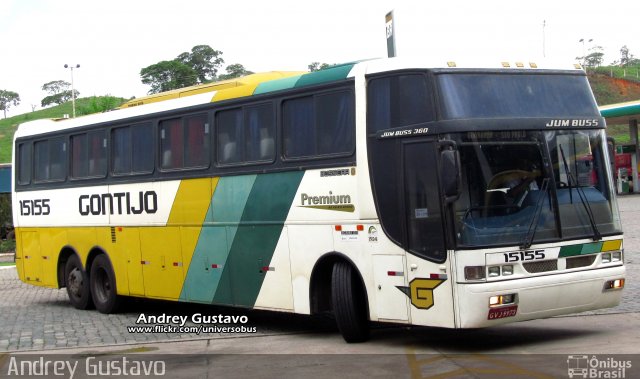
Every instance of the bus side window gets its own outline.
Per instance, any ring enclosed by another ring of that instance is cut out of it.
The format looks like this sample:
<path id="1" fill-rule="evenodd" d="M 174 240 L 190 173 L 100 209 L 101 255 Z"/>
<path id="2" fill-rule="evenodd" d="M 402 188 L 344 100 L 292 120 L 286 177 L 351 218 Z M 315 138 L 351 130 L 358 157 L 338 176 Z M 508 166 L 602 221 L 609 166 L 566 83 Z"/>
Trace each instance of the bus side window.
<path id="1" fill-rule="evenodd" d="M 50 161 L 51 167 L 50 180 L 55 180 L 57 181 L 64 180 L 66 176 L 66 165 L 67 143 L 65 138 L 58 138 L 50 140 Z"/>
<path id="2" fill-rule="evenodd" d="M 160 122 L 160 140 L 162 159 L 161 167 L 164 169 L 172 169 L 181 168 L 184 166 L 183 155 L 183 147 L 184 143 L 183 138 L 184 137 L 181 119 L 175 119 L 165 120 Z"/>
<path id="3" fill-rule="evenodd" d="M 66 177 L 66 163 L 67 143 L 65 137 L 61 138 L 55 138 L 50 140 L 38 141 L 34 144 L 35 156 L 35 181 L 63 181 Z"/>
<path id="4" fill-rule="evenodd" d="M 221 111 L 216 114 L 218 164 L 238 164 L 268 162 L 274 161 L 275 155 L 275 127 L 273 111 L 273 104 L 269 103 L 254 105 L 228 110 Z"/>
<path id="5" fill-rule="evenodd" d="M 106 140 L 104 130 L 100 130 L 71 136 L 71 178 L 105 177 L 106 173 Z"/>
<path id="6" fill-rule="evenodd" d="M 217 159 L 220 164 L 231 164 L 240 162 L 242 158 L 242 150 L 243 132 L 242 128 L 243 120 L 243 113 L 241 108 L 236 109 L 221 111 L 216 114 L 217 138 Z"/>
<path id="7" fill-rule="evenodd" d="M 288 100 L 283 103 L 283 114 L 284 150 L 286 158 L 310 158 L 318 156 L 344 156 L 352 154 L 355 144 L 355 117 L 353 92 L 349 91 L 337 91 L 313 96 L 309 96 Z"/>
<path id="8" fill-rule="evenodd" d="M 174 169 L 208 167 L 209 163 L 209 127 L 206 114 L 201 114 L 183 118 L 179 118 L 164 120 L 159 123 L 160 136 L 161 166 L 162 169 Z M 140 143 L 145 142 L 141 140 Z"/>
<path id="9" fill-rule="evenodd" d="M 83 134 L 75 135 L 71 136 L 71 178 L 83 178 L 88 176 L 88 157 L 87 134 L 85 133 Z"/>
<path id="10" fill-rule="evenodd" d="M 367 118 L 369 126 L 369 132 L 376 132 L 387 129 L 400 127 L 423 123 L 435 120 L 435 112 L 432 91 L 426 76 L 422 74 L 405 74 L 373 79 L 368 83 L 368 113 Z"/>
<path id="11" fill-rule="evenodd" d="M 345 91 L 316 96 L 316 128 L 318 129 L 316 133 L 318 139 L 317 144 L 317 154 L 321 155 L 344 154 L 351 153 L 354 147 L 355 125 L 353 98 L 352 93 Z"/>
<path id="12" fill-rule="evenodd" d="M 275 157 L 275 126 L 273 118 L 273 107 L 271 103 L 268 103 L 246 108 L 245 113 L 245 131 L 246 155 L 245 160 L 250 162 L 265 161 L 272 161 Z"/>
<path id="13" fill-rule="evenodd" d="M 131 144 L 130 127 L 122 127 L 111 130 L 112 135 L 111 139 L 112 143 L 112 169 L 114 174 L 129 174 L 131 171 Z"/>
<path id="14" fill-rule="evenodd" d="M 99 130 L 88 133 L 88 176 L 93 177 L 105 177 L 107 170 L 106 159 L 107 145 L 107 141 L 104 130 Z"/>
<path id="15" fill-rule="evenodd" d="M 153 172 L 155 163 L 154 155 L 153 130 L 152 126 L 149 122 L 144 124 L 139 124 L 131 126 L 131 169 L 132 173 L 140 174 Z"/>
<path id="16" fill-rule="evenodd" d="M 206 113 L 194 116 L 188 117 L 185 120 L 185 145 L 184 149 L 185 155 L 185 167 L 208 167 L 209 163 L 209 149 L 210 143 L 209 126 Z"/>
<path id="17" fill-rule="evenodd" d="M 315 154 L 315 141 L 316 137 L 314 123 L 314 105 L 312 96 L 305 97 L 288 100 L 283 103 L 283 130 L 285 139 L 284 148 L 284 153 L 287 158 L 296 158 L 312 156 Z"/>
<path id="18" fill-rule="evenodd" d="M 154 165 L 154 159 L 153 130 L 150 123 L 136 125 L 118 128 L 112 130 L 111 144 L 112 156 L 112 169 L 114 174 L 122 174 L 124 175 L 149 173 L 153 171 Z"/>
<path id="19" fill-rule="evenodd" d="M 30 143 L 21 143 L 18 147 L 18 172 L 17 183 L 20 185 L 25 185 L 30 184 L 31 180 L 32 157 L 31 153 L 32 149 Z"/>

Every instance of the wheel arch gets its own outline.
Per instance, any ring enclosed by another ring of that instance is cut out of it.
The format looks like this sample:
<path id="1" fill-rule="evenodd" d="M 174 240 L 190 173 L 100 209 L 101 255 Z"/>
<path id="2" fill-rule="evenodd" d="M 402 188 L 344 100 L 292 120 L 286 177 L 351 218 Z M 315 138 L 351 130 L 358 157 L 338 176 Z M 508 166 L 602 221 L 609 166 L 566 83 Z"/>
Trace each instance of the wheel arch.
<path id="1" fill-rule="evenodd" d="M 62 288 L 66 286 L 64 271 L 66 263 L 71 256 L 76 255 L 79 259 L 81 264 L 83 263 L 80 255 L 74 247 L 70 245 L 65 245 L 61 250 L 58 257 L 57 270 L 57 274 L 58 288 Z M 89 275 L 91 265 L 96 257 L 101 254 L 105 255 L 111 264 L 111 260 L 105 250 L 99 246 L 93 246 L 90 250 L 87 256 L 87 259 L 83 266 L 84 271 Z"/>
<path id="2" fill-rule="evenodd" d="M 71 256 L 75 255 L 79 258 L 81 263 L 82 263 L 80 256 L 77 252 L 75 248 L 69 245 L 65 245 L 61 250 L 58 256 L 57 269 L 57 276 L 58 288 L 66 287 L 65 268 L 66 264 L 68 260 Z"/>
<path id="3" fill-rule="evenodd" d="M 360 271 L 355 263 L 343 253 L 332 251 L 321 256 L 315 264 L 310 277 L 309 297 L 310 311 L 310 315 L 320 314 L 326 312 L 330 312 L 333 310 L 332 301 L 331 284 L 332 280 L 332 273 L 334 264 L 341 261 L 351 265 L 359 279 L 361 287 L 364 292 L 365 299 L 368 299 L 367 287 Z M 366 311 L 369 315 L 369 302 L 366 300 Z"/>
<path id="4" fill-rule="evenodd" d="M 91 266 L 93 262 L 98 255 L 100 255 L 104 254 L 109 262 L 112 268 L 114 266 L 113 265 L 109 256 L 106 251 L 106 250 L 99 246 L 95 246 L 91 248 L 87 257 L 86 266 L 85 264 L 85 269 L 89 274 L 90 272 Z"/>

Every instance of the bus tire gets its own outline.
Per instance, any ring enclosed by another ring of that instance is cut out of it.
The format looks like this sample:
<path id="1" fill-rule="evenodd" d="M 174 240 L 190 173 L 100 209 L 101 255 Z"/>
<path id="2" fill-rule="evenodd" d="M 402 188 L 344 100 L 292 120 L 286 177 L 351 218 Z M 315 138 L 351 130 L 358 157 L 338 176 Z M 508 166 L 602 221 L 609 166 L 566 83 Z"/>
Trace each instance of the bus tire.
<path id="1" fill-rule="evenodd" d="M 333 267 L 332 278 L 332 299 L 334 312 L 338 328 L 346 342 L 350 343 L 363 342 L 369 339 L 369 321 L 367 311 L 367 304 L 366 295 L 362 284 L 357 274 L 351 265 L 346 262 L 336 262 Z"/>
<path id="2" fill-rule="evenodd" d="M 90 285 L 92 297 L 96 308 L 99 312 L 107 314 L 114 313 L 118 310 L 121 302 L 121 297 L 117 295 L 116 281 L 114 272 L 108 258 L 103 254 L 96 257 L 91 266 Z"/>
<path id="3" fill-rule="evenodd" d="M 91 308 L 93 304 L 89 284 L 89 278 L 86 271 L 83 268 L 78 256 L 74 254 L 69 257 L 65 265 L 65 284 L 68 296 L 72 305 L 77 309 L 85 310 Z"/>

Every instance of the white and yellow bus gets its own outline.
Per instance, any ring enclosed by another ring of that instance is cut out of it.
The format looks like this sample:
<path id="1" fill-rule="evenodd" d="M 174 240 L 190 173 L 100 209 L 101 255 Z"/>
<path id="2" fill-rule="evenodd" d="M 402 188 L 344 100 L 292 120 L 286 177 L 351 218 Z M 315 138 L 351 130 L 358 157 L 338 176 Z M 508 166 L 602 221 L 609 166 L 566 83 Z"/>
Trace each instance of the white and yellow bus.
<path id="1" fill-rule="evenodd" d="M 13 206 L 17 240 L 17 269 L 25 283 L 55 288 L 66 287 L 72 305 L 82 310 L 94 306 L 102 313 L 114 312 L 123 296 L 140 297 L 310 314 L 333 312 L 345 341 L 366 341 L 371 321 L 456 328 L 475 328 L 615 306 L 619 303 L 624 282 L 623 237 L 606 148 L 605 128 L 583 69 L 575 65 L 548 67 L 531 63 L 503 63 L 470 66 L 459 62 L 428 63 L 393 58 L 342 65 L 314 73 L 282 73 L 244 78 L 240 84 L 147 104 L 142 99 L 133 106 L 97 115 L 59 121 L 45 120 L 21 124 L 15 134 Z"/>

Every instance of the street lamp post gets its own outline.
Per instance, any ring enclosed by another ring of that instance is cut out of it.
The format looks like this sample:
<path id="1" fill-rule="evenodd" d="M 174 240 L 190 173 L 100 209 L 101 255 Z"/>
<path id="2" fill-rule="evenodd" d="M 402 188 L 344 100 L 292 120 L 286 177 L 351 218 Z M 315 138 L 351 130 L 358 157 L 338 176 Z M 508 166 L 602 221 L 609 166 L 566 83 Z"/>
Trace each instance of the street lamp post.
<path id="1" fill-rule="evenodd" d="M 546 20 L 543 20 L 542 29 L 542 43 L 543 57 L 547 58 L 546 57 L 546 36 L 545 32 L 546 24 Z"/>
<path id="2" fill-rule="evenodd" d="M 80 65 L 78 64 L 77 63 L 75 67 L 74 66 L 70 66 L 66 64 L 65 63 L 64 68 L 69 68 L 71 73 L 72 96 L 72 106 L 73 118 L 77 117 L 76 116 L 75 101 L 75 91 L 74 87 L 73 70 L 74 68 L 80 68 Z"/>

